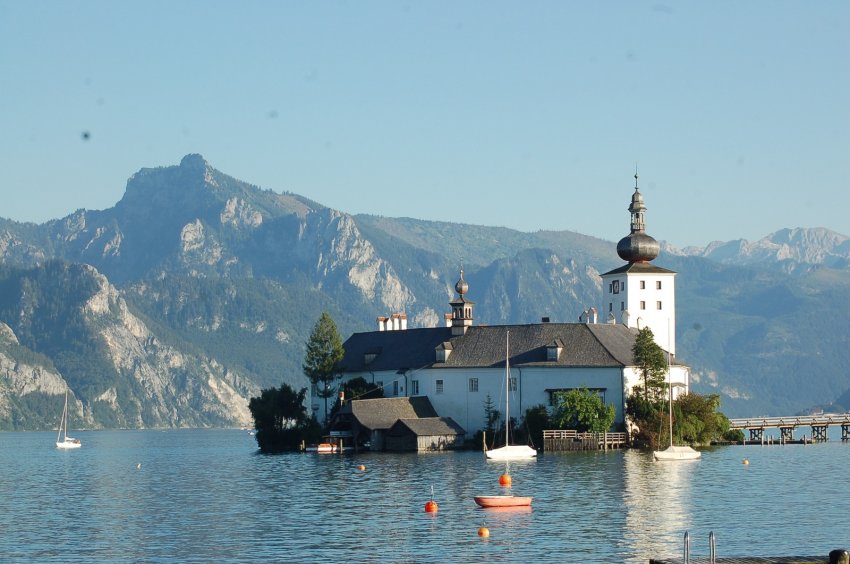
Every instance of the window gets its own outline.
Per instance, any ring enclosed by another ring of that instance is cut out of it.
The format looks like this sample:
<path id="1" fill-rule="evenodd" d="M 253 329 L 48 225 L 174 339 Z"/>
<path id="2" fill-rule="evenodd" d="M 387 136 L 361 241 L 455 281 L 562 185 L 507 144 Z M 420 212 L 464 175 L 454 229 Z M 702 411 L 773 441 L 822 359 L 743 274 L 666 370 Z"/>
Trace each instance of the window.
<path id="1" fill-rule="evenodd" d="M 623 311 L 625 310 L 624 306 L 624 302 L 621 302 L 620 306 L 620 310 Z"/>
<path id="2" fill-rule="evenodd" d="M 443 380 L 436 380 L 436 394 L 442 394 L 443 392 Z"/>
<path id="3" fill-rule="evenodd" d="M 412 380 L 411 383 L 411 395 L 419 395 L 419 384 L 418 380 Z"/>
<path id="4" fill-rule="evenodd" d="M 640 289 L 643 290 L 645 289 L 645 281 L 641 280 L 640 283 Z"/>
<path id="5" fill-rule="evenodd" d="M 393 396 L 398 396 L 399 394 L 399 385 L 398 381 L 394 381 L 393 384 Z"/>
<path id="6" fill-rule="evenodd" d="M 469 392 L 478 392 L 478 378 L 469 378 Z"/>
<path id="7" fill-rule="evenodd" d="M 661 290 L 662 288 L 662 282 L 659 280 L 660 281 L 656 281 L 656 288 L 657 290 Z"/>
<path id="8" fill-rule="evenodd" d="M 610 301 L 609 303 L 609 312 L 611 312 L 613 307 L 613 305 Z"/>
<path id="9" fill-rule="evenodd" d="M 612 293 L 617 294 L 619 293 L 620 289 L 620 281 L 618 280 L 614 280 L 612 284 L 613 290 L 612 288 Z"/>
<path id="10" fill-rule="evenodd" d="M 512 391 L 517 391 L 517 378 L 513 377 L 512 376 L 509 380 L 509 390 Z"/>
<path id="11" fill-rule="evenodd" d="M 662 308 L 662 303 L 661 301 L 657 301 L 656 304 L 656 308 L 657 310 L 661 310 Z"/>
<path id="12" fill-rule="evenodd" d="M 383 390 L 384 387 L 383 382 L 384 381 L 377 381 L 376 383 L 376 387 L 379 389 Z"/>
<path id="13" fill-rule="evenodd" d="M 645 301 L 640 301 L 640 309 L 645 311 L 646 307 Z"/>

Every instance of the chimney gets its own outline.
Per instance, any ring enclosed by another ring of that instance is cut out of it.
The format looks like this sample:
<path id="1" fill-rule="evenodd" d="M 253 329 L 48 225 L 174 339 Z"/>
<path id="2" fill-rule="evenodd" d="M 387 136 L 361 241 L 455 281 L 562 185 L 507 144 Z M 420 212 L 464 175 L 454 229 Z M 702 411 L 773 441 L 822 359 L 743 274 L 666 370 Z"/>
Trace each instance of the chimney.
<path id="1" fill-rule="evenodd" d="M 378 318 L 377 316 L 378 331 L 385 331 L 388 329 L 387 324 L 387 318 L 383 316 L 379 316 Z"/>
<path id="2" fill-rule="evenodd" d="M 589 311 L 590 323 L 595 324 L 597 323 L 598 312 L 596 308 L 595 307 L 591 307 Z"/>
<path id="3" fill-rule="evenodd" d="M 444 316 L 445 326 L 447 327 L 451 327 L 452 325 L 452 314 L 450 313 L 445 313 Z"/>

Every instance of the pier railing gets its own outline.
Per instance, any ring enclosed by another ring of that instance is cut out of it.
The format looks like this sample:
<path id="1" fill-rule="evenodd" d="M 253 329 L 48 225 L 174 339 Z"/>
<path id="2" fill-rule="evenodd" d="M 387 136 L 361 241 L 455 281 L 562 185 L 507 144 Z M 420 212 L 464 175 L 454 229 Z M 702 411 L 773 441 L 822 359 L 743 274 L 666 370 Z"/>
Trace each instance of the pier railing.
<path id="1" fill-rule="evenodd" d="M 800 426 L 810 426 L 812 431 L 811 440 L 816 441 L 827 441 L 827 429 L 831 426 L 840 426 L 842 431 L 842 441 L 850 440 L 850 413 L 824 413 L 802 416 L 768 417 L 757 417 L 734 419 L 729 419 L 731 430 L 737 429 L 749 432 L 751 441 L 762 441 L 764 429 L 773 428 L 781 429 L 781 441 L 793 441 L 793 431 Z"/>
<path id="2" fill-rule="evenodd" d="M 588 432 L 580 433 L 575 430 L 543 430 L 544 451 L 604 450 L 611 448 L 620 448 L 626 445 L 627 439 L 626 433 L 618 432 L 594 433 Z"/>

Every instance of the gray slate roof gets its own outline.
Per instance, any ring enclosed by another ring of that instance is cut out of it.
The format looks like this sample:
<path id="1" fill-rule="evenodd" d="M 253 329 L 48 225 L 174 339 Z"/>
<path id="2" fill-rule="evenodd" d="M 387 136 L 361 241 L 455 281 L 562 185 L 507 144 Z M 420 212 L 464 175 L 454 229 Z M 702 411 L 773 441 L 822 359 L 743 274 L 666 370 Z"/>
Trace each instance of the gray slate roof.
<path id="1" fill-rule="evenodd" d="M 358 372 L 436 368 L 486 368 L 505 365 L 506 332 L 510 331 L 510 366 L 611 367 L 634 366 L 632 349 L 637 331 L 620 324 L 542 323 L 527 325 L 471 326 L 464 335 L 452 337 L 450 328 L 411 329 L 396 331 L 377 331 L 352 334 L 344 343 L 345 353 L 341 366 L 348 372 Z M 452 351 L 447 362 L 437 363 L 435 349 L 445 342 L 450 342 Z M 564 344 L 558 361 L 547 361 L 547 347 L 555 345 L 557 340 Z M 374 360 L 366 364 L 365 353 L 377 353 Z"/>
<path id="2" fill-rule="evenodd" d="M 605 273 L 602 275 L 626 273 L 649 274 L 655 273 L 670 274 L 677 274 L 674 271 L 653 265 L 649 262 L 637 261 L 639 262 L 631 262 Z"/>
<path id="3" fill-rule="evenodd" d="M 383 398 L 378 399 L 354 400 L 345 405 L 341 411 L 350 413 L 356 418 L 360 425 L 370 430 L 388 429 L 400 419 L 412 419 L 437 417 L 437 413 L 427 397 L 423 396 L 413 397 Z"/>
<path id="4" fill-rule="evenodd" d="M 427 417 L 429 418 L 409 419 L 401 419 L 396 422 L 391 429 L 390 434 L 401 434 L 404 427 L 417 436 L 434 436 L 465 435 L 465 430 L 450 417 Z"/>

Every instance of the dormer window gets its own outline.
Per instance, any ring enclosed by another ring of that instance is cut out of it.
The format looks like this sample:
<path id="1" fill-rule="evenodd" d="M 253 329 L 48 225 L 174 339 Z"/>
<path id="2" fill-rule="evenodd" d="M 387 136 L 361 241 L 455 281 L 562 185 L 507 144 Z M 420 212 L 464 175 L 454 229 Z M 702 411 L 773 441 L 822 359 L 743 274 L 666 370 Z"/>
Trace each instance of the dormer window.
<path id="1" fill-rule="evenodd" d="M 364 365 L 368 365 L 374 361 L 381 352 L 378 348 L 378 350 L 371 350 L 365 353 L 364 352 L 363 361 Z"/>
<path id="2" fill-rule="evenodd" d="M 560 359 L 560 355 L 564 347 L 564 342 L 560 339 L 556 339 L 555 341 L 547 346 L 547 361 L 556 362 Z"/>
<path id="3" fill-rule="evenodd" d="M 443 363 L 447 361 L 453 349 L 451 343 L 447 341 L 442 343 L 435 348 L 435 352 L 436 362 Z"/>

